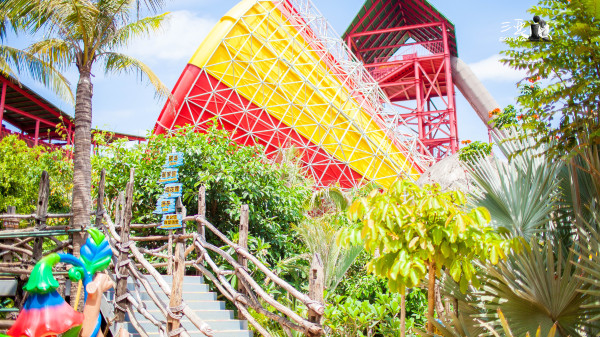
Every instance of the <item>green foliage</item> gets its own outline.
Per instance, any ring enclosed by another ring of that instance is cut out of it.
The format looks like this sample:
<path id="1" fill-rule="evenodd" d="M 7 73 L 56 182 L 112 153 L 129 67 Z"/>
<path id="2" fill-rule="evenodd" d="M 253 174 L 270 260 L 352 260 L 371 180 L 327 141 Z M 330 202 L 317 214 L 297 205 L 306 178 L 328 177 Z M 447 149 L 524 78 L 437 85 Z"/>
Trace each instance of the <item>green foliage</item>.
<path id="1" fill-rule="evenodd" d="M 550 24 L 552 41 L 535 43 L 522 39 L 511 39 L 506 41 L 510 49 L 503 52 L 506 57 L 503 61 L 511 67 L 528 71 L 530 77 L 545 79 L 540 87 L 529 94 L 520 96 L 518 102 L 526 111 L 540 115 L 541 119 L 547 123 L 556 118 L 560 119 L 560 126 L 542 134 L 546 140 L 557 138 L 561 140 L 552 146 L 552 153 L 561 155 L 575 148 L 582 143 L 580 138 L 582 134 L 589 134 L 596 138 L 600 135 L 597 131 L 600 125 L 597 115 L 599 110 L 600 78 L 600 47 L 600 23 L 595 15 L 597 6 L 594 1 L 584 0 L 543 0 L 529 10 L 530 14 L 542 16 Z"/>
<path id="2" fill-rule="evenodd" d="M 475 141 L 460 149 L 458 155 L 460 160 L 464 162 L 474 160 L 479 157 L 485 157 L 491 154 L 492 150 L 492 144 L 486 143 L 479 141 Z"/>
<path id="3" fill-rule="evenodd" d="M 495 227 L 511 233 L 512 237 L 522 236 L 528 240 L 536 233 L 542 232 L 548 228 L 551 218 L 551 214 L 558 206 L 560 192 L 558 185 L 560 181 L 559 174 L 564 164 L 560 161 L 549 161 L 545 152 L 547 146 L 539 143 L 539 138 L 534 136 L 531 131 L 524 131 L 514 128 L 508 128 L 503 130 L 507 139 L 501 140 L 495 136 L 499 151 L 509 160 L 505 163 L 499 159 L 478 158 L 467 165 L 473 179 L 480 191 L 473 195 L 473 204 L 488 209 L 491 215 L 492 223 Z"/>
<path id="4" fill-rule="evenodd" d="M 400 336 L 400 310 L 401 298 L 399 294 L 395 293 L 388 294 L 377 294 L 375 298 L 371 301 L 366 300 L 362 301 L 351 297 L 335 296 L 327 307 L 325 314 L 326 319 L 324 324 L 332 330 L 329 336 Z M 415 306 L 407 306 L 406 327 L 407 331 L 417 324 L 423 324 L 425 318 L 423 310 L 426 299 L 425 294 L 421 291 L 417 289 L 407 295 L 407 304 L 412 302 Z M 408 300 L 409 296 L 412 300 Z"/>
<path id="5" fill-rule="evenodd" d="M 344 229 L 348 227 L 346 214 L 341 213 L 335 213 L 331 214 L 326 214 L 316 218 L 307 218 L 298 225 L 295 230 L 310 253 L 311 258 L 316 253 L 320 254 L 324 269 L 324 281 L 325 289 L 331 292 L 337 287 L 346 272 L 353 262 L 363 249 L 362 245 L 357 245 L 345 248 L 340 246 L 337 241 L 338 236 Z"/>
<path id="6" fill-rule="evenodd" d="M 347 272 L 344 279 L 335 290 L 335 294 L 359 300 L 368 300 L 376 297 L 377 294 L 386 293 L 388 292 L 387 281 L 384 279 L 368 273 L 366 266 L 373 257 L 369 252 L 363 250 L 355 260 Z"/>
<path id="7" fill-rule="evenodd" d="M 556 247 L 550 242 L 539 243 L 534 241 L 520 253 L 511 253 L 506 260 L 502 261 L 497 266 L 485 265 L 484 281 L 486 285 L 478 296 L 480 301 L 486 300 L 484 305 L 488 309 L 487 320 L 495 325 L 498 309 L 501 309 L 516 336 L 523 336 L 528 332 L 532 334 L 541 326 L 541 334 L 547 334 L 556 324 L 560 336 L 574 336 L 584 329 L 594 329 L 590 335 L 595 335 L 599 332 L 600 324 L 587 322 L 587 318 L 600 314 L 600 308 L 586 308 L 586 303 L 590 302 L 590 296 L 585 294 L 589 287 L 575 275 L 575 270 L 573 253 L 563 254 L 560 247 Z M 496 324 L 497 329 L 502 328 Z"/>
<path id="8" fill-rule="evenodd" d="M 168 137 L 164 135 L 151 136 L 147 142 L 130 148 L 123 142 L 116 142 L 103 149 L 92 160 L 94 171 L 98 172 L 104 167 L 107 171 L 105 192 L 109 203 L 113 204 L 119 191 L 123 191 L 128 180 L 130 168 L 135 168 L 135 176 L 133 218 L 133 223 L 145 223 L 158 221 L 158 217 L 152 214 L 157 197 L 162 193 L 163 185 L 158 184 L 157 180 L 166 156 L 172 149 L 183 152 L 185 156 L 184 164 L 179 169 L 179 180 L 183 185 L 183 202 L 187 209 L 187 214 L 197 214 L 198 188 L 202 182 L 206 187 L 207 219 L 224 233 L 238 231 L 241 204 L 248 204 L 250 211 L 249 227 L 252 234 L 271 243 L 273 262 L 297 252 L 292 227 L 302 221 L 305 201 L 311 194 L 309 182 L 297 171 L 291 171 L 289 165 L 272 163 L 261 154 L 262 150 L 256 146 L 240 146 L 229 138 L 227 132 L 214 127 L 210 128 L 206 134 L 194 132 L 190 127 Z"/>
<path id="9" fill-rule="evenodd" d="M 72 186 L 72 161 L 61 151 L 50 151 L 41 146 L 31 148 L 16 136 L 12 135 L 0 140 L 0 212 L 5 213 L 8 206 L 16 206 L 18 213 L 29 213 L 34 212 L 38 194 L 39 182 L 43 170 L 48 171 L 50 180 L 49 212 L 68 212 L 70 208 L 70 197 Z"/>
<path id="10" fill-rule="evenodd" d="M 372 253 L 379 251 L 379 257 L 374 258 L 368 265 L 369 271 L 388 279 L 390 290 L 401 291 L 405 286 L 412 287 L 419 285 L 427 273 L 427 266 L 436 265 L 439 269 L 446 267 L 452 277 L 461 284 L 461 289 L 465 292 L 470 280 L 478 285 L 475 269 L 472 262 L 475 258 L 488 259 L 496 263 L 503 257 L 506 245 L 497 232 L 487 225 L 490 219 L 489 214 L 484 208 L 467 209 L 465 196 L 459 191 L 442 192 L 438 185 L 427 185 L 422 188 L 410 181 L 397 181 L 390 189 L 382 193 L 375 191 L 367 198 L 362 198 L 351 206 L 350 213 L 357 219 L 363 219 L 362 229 L 346 235 L 343 240 L 345 243 L 364 240 L 365 248 Z"/>

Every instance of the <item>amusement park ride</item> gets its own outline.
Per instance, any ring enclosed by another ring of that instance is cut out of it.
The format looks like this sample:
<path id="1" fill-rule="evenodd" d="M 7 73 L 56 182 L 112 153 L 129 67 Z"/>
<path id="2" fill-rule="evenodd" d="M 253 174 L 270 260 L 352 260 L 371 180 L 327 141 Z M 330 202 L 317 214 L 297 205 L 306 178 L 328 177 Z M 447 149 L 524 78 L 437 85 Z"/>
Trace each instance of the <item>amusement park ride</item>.
<path id="1" fill-rule="evenodd" d="M 267 156 L 274 158 L 291 145 L 300 151 L 302 162 L 319 187 L 335 184 L 347 189 L 370 181 L 387 188 L 399 177 L 418 178 L 430 165 L 458 151 L 458 139 L 454 86 L 460 90 L 484 122 L 489 120 L 488 112 L 499 106 L 466 65 L 458 59 L 454 25 L 425 0 L 367 0 L 342 37 L 338 36 L 309 0 L 242 0 L 217 23 L 186 66 L 159 116 L 154 129 L 155 134 L 171 133 L 190 124 L 199 132 L 216 124 L 230 131 L 232 139 L 243 145 L 262 145 Z M 195 291 L 202 285 L 199 276 L 189 285 L 195 290 L 185 294 L 188 303 L 200 303 L 198 308 L 182 303 L 186 266 L 193 266 L 216 285 L 220 292 L 238 308 L 241 315 L 266 337 L 270 335 L 247 313 L 248 306 L 283 325 L 291 335 L 291 329 L 313 336 L 322 336 L 323 264 L 316 253 L 310 268 L 311 280 L 309 297 L 293 288 L 246 251 L 248 247 L 232 242 L 206 220 L 205 186 L 200 187 L 198 198 L 198 215 L 187 216 L 179 198 L 157 203 L 157 213 L 166 213 L 171 231 L 169 236 L 153 236 L 144 240 L 170 240 L 164 247 L 140 252 L 130 234 L 134 176 L 132 168 L 126 192 L 117 203 L 115 225 L 104 208 L 104 173 L 100 181 L 95 228 L 89 229 L 90 237 L 81 248 L 81 257 L 52 253 L 42 258 L 43 236 L 51 237 L 52 231 L 45 232 L 50 179 L 41 179 L 36 215 L 19 215 L 43 225 L 23 234 L 17 230 L 3 233 L 10 243 L 1 246 L 34 256 L 37 261 L 25 288 L 29 295 L 17 319 L 7 333 L 12 337 L 82 336 L 102 337 L 102 318 L 107 319 L 105 333 L 110 328 L 113 335 L 141 332 L 149 326 L 159 335 L 176 337 L 201 335 L 230 337 L 251 336 L 250 332 L 230 315 L 212 293 Z M 70 117 L 29 89 L 10 78 L 0 77 L 0 122 L 7 122 L 12 128 L 0 127 L 0 137 L 16 132 L 31 145 L 61 146 L 62 131 L 43 130 L 64 125 L 68 145 L 72 140 L 73 122 Z M 271 280 L 309 308 L 306 319 L 261 292 L 247 293 L 260 287 L 244 270 L 248 259 Z M 59 285 L 51 269 L 60 262 L 72 264 L 67 276 L 79 285 L 79 295 L 69 296 L 78 304 L 82 286 L 85 303 L 83 315 L 68 305 L 58 292 Z M 144 256 L 153 252 L 164 259 L 163 248 L 173 244 L 173 228 L 177 228 L 175 256 L 169 249 L 167 270 L 171 269 L 172 288 Z M 181 185 L 176 182 L 180 155 L 174 151 L 161 176 L 169 193 L 180 192 Z M 108 275 L 101 273 L 111 262 L 113 251 L 120 255 L 113 263 L 117 283 L 112 302 L 101 311 L 101 305 L 109 300 L 99 295 L 114 285 Z M 210 231 L 239 255 L 237 261 L 221 248 L 206 242 L 205 231 Z M 167 323 L 151 314 L 140 294 L 140 283 L 156 307 L 154 311 L 164 314 Z M 186 249 L 184 221 L 195 221 L 199 233 L 188 233 L 195 243 Z M 226 269 L 220 269 L 211 258 L 208 249 L 232 264 Z M 265 310 L 257 299 L 257 295 L 281 312 L 281 317 Z M 184 258 L 195 249 L 204 256 L 188 264 Z M 239 281 L 237 292 L 224 276 L 233 272 Z M 33 253 L 16 246 L 35 240 Z M 139 272 L 138 263 L 155 279 L 156 285 Z M 248 207 L 239 224 L 248 232 Z M 75 245 L 71 237 L 56 250 Z M 118 134 L 114 136 L 140 141 L 140 137 Z M 59 234 L 74 234 L 68 225 Z M 0 219 L 16 219 L 14 211 Z M 109 319 L 112 309 L 117 325 Z M 0 297 L 6 288 L 0 282 Z M 136 228 L 152 228 L 153 223 Z M 209 271 L 203 261 L 207 262 L 214 272 Z"/>
<path id="2" fill-rule="evenodd" d="M 277 0 L 269 1 L 243 0 L 220 20 L 202 43 L 185 68 L 160 114 L 154 128 L 156 134 L 172 132 L 183 126 L 192 125 L 199 131 L 205 130 L 214 122 L 231 132 L 235 141 L 244 145 L 262 144 L 268 157 L 277 157 L 283 148 L 294 146 L 301 154 L 301 161 L 320 187 L 336 183 L 347 189 L 371 180 L 385 187 L 401 176 L 416 178 L 432 164 L 458 151 L 455 84 L 485 123 L 489 120 L 488 112 L 499 106 L 466 65 L 457 58 L 457 46 L 454 25 L 425 0 L 367 0 L 342 36 L 337 35 L 309 0 Z M 61 146 L 72 144 L 74 127 L 72 118 L 25 86 L 10 78 L 0 77 L 0 138 L 14 133 L 31 145 Z M 141 141 L 145 138 L 112 132 L 113 137 Z"/>
<path id="3" fill-rule="evenodd" d="M 458 141 L 454 91 L 452 76 L 451 56 L 457 56 L 457 50 L 454 25 L 426 1 L 412 0 L 403 1 L 369 0 L 364 5 L 343 36 L 348 46 L 378 83 L 406 123 L 418 132 L 422 146 L 418 149 L 421 154 L 428 153 L 438 160 L 458 150 Z"/>
<path id="4" fill-rule="evenodd" d="M 457 48 L 453 24 L 425 0 L 367 0 L 341 39 L 309 0 L 262 1 L 246 0 L 239 3 L 220 20 L 197 50 L 174 87 L 172 98 L 166 102 L 154 128 L 156 134 L 172 132 L 185 125 L 192 125 L 199 131 L 207 129 L 214 121 L 232 133 L 233 140 L 244 145 L 262 144 L 269 157 L 277 156 L 281 149 L 292 146 L 300 150 L 301 160 L 320 187 L 336 183 L 347 189 L 370 180 L 386 188 L 401 175 L 416 178 L 432 163 L 458 151 L 458 142 L 454 87 L 455 83 L 482 118 L 487 121 L 487 112 L 498 106 L 464 63 L 457 59 Z"/>

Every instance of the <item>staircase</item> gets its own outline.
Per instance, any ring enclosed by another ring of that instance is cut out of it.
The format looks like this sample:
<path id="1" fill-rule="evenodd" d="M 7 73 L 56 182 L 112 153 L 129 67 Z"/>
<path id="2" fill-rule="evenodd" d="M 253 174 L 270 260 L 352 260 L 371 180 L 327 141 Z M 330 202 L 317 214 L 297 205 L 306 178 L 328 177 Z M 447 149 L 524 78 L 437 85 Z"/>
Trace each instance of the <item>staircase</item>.
<path id="1" fill-rule="evenodd" d="M 203 281 L 203 277 L 199 276 L 185 276 L 183 283 L 183 293 L 182 297 L 185 303 L 203 320 L 214 330 L 214 337 L 253 337 L 253 332 L 248 330 L 248 326 L 246 321 L 234 319 L 232 310 L 225 310 L 225 302 L 216 300 L 216 294 L 209 291 L 208 287 Z M 159 333 L 158 328 L 137 311 L 135 311 L 135 317 L 149 337 L 158 337 Z M 144 287 L 140 285 L 140 296 L 147 309 L 156 319 L 161 320 L 161 316 L 158 308 L 145 291 Z M 196 326 L 185 317 L 183 317 L 181 323 L 191 337 L 204 336 L 197 328 Z M 169 304 L 169 298 L 162 292 L 154 279 L 150 275 L 147 278 L 160 299 Z M 126 326 L 132 337 L 141 337 L 141 335 L 129 321 L 129 317 L 126 317 Z M 163 276 L 164 280 L 172 287 L 172 276 Z M 115 293 L 109 293 L 107 298 L 111 301 Z M 129 283 L 128 287 L 132 292 L 134 288 L 133 283 Z"/>

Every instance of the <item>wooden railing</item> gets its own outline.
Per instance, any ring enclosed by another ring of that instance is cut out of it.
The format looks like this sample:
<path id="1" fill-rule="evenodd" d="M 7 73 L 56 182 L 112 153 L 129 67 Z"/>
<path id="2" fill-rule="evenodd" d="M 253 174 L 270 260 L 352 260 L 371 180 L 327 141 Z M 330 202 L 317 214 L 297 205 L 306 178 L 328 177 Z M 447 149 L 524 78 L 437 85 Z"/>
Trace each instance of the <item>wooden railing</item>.
<path id="1" fill-rule="evenodd" d="M 311 267 L 311 296 L 301 293 L 266 267 L 260 260 L 248 252 L 247 244 L 248 230 L 248 206 L 242 206 L 240 226 L 240 245 L 233 242 L 206 220 L 204 213 L 205 190 L 202 185 L 199 190 L 199 209 L 201 214 L 186 216 L 186 211 L 179 199 L 176 207 L 177 213 L 182 215 L 183 223 L 194 221 L 197 225 L 197 233 L 187 233 L 185 227 L 178 230 L 170 230 L 168 234 L 143 237 L 130 236 L 130 230 L 157 227 L 161 224 L 130 224 L 133 180 L 132 173 L 124 196 L 119 198 L 114 223 L 108 214 L 104 214 L 106 232 L 110 238 L 111 245 L 119 255 L 115 265 L 115 273 L 117 280 L 117 287 L 115 296 L 116 320 L 122 322 L 126 312 L 135 326 L 140 327 L 132 312 L 133 308 L 170 336 L 176 336 L 187 333 L 181 326 L 180 321 L 185 316 L 202 332 L 208 336 L 213 335 L 209 325 L 202 321 L 185 303 L 181 296 L 182 283 L 186 267 L 193 267 L 214 284 L 217 291 L 234 304 L 242 318 L 247 320 L 262 336 L 272 336 L 249 312 L 249 308 L 280 324 L 285 331 L 295 330 L 310 336 L 321 336 L 323 332 L 320 322 L 325 309 L 323 302 L 323 271 L 322 264 L 317 256 Z M 251 263 L 270 280 L 306 306 L 309 313 L 308 318 L 303 317 L 290 308 L 279 302 L 259 285 L 252 277 L 248 269 L 248 263 Z M 139 286 L 143 287 L 157 307 L 161 308 L 161 319 L 157 319 L 145 310 L 139 299 Z M 206 240 L 206 228 L 227 246 L 233 248 L 237 255 L 237 259 Z M 168 304 L 161 301 L 148 281 L 148 277 L 154 278 L 163 292 L 171 300 Z M 162 241 L 167 241 L 166 245 L 153 249 L 147 249 L 136 246 L 140 241 Z M 171 289 L 156 268 L 167 267 L 167 273 L 173 275 L 173 285 Z M 235 274 L 239 282 L 239 288 L 235 289 L 225 276 Z M 228 268 L 218 265 L 208 252 L 216 254 L 226 263 Z M 126 278 L 133 278 L 135 291 L 127 290 Z M 165 262 L 151 263 L 146 259 L 147 255 L 166 260 Z M 276 309 L 278 313 L 271 312 L 264 307 L 263 302 Z M 197 252 L 198 259 L 187 260 L 193 251 Z"/>
<path id="2" fill-rule="evenodd" d="M 198 210 L 200 214 L 187 216 L 185 208 L 178 199 L 176 210 L 183 218 L 183 223 L 193 222 L 197 224 L 197 232 L 187 232 L 185 226 L 178 230 L 170 230 L 162 235 L 132 236 L 130 231 L 157 227 L 161 224 L 131 224 L 133 197 L 134 173 L 132 169 L 125 193 L 120 193 L 112 217 L 104 209 L 104 172 L 102 173 L 97 202 L 97 211 L 91 213 L 96 216 L 94 225 L 105 233 L 113 250 L 112 275 L 117 284 L 113 299 L 105 298 L 101 311 L 115 335 L 127 316 L 143 337 L 149 337 L 134 315 L 135 310 L 157 327 L 166 337 L 189 336 L 188 332 L 180 325 L 184 316 L 207 336 L 213 336 L 213 331 L 182 299 L 183 278 L 187 268 L 192 268 L 214 284 L 216 290 L 236 307 L 242 319 L 246 319 L 260 334 L 267 337 L 272 336 L 249 312 L 250 308 L 260 315 L 278 323 L 290 336 L 293 329 L 309 336 L 321 336 L 323 332 L 320 322 L 325 309 L 323 302 L 323 269 L 319 256 L 314 256 L 310 274 L 310 295 L 300 292 L 272 271 L 247 250 L 249 207 L 242 205 L 239 245 L 233 242 L 205 218 L 205 188 L 200 186 Z M 27 215 L 5 214 L 0 216 L 0 220 L 30 219 L 35 221 L 35 228 L 19 229 L 0 232 L 0 237 L 12 240 L 1 244 L 2 255 L 11 254 L 18 262 L 0 262 L 0 272 L 10 272 L 14 274 L 28 274 L 36 261 L 42 257 L 42 238 L 46 237 L 57 244 L 53 251 L 73 248 L 73 233 L 82 233 L 85 229 L 74 229 L 69 226 L 44 226 L 47 218 L 70 218 L 71 214 L 47 214 L 48 176 L 44 173 L 40 187 L 40 195 L 36 213 Z M 306 306 L 309 317 L 304 317 L 270 295 L 250 274 L 249 263 L 284 291 Z M 142 287 L 159 309 L 158 318 L 147 311 L 141 299 Z M 224 250 L 207 241 L 205 232 L 210 232 L 226 246 L 232 248 L 237 256 L 233 257 Z M 148 241 L 165 241 L 164 245 L 153 249 L 138 247 L 140 243 Z M 166 273 L 174 276 L 171 288 L 156 268 L 166 268 Z M 239 279 L 237 289 L 224 277 L 233 274 Z M 169 304 L 162 300 L 157 291 L 162 291 L 169 299 Z M 59 240 L 54 236 L 70 234 L 67 240 Z M 150 282 L 153 277 L 161 290 L 152 287 Z M 127 289 L 128 280 L 133 281 L 134 289 Z M 164 262 L 148 261 L 150 257 Z M 189 259 L 195 251 L 197 258 Z M 211 255 L 219 257 L 217 262 Z"/>

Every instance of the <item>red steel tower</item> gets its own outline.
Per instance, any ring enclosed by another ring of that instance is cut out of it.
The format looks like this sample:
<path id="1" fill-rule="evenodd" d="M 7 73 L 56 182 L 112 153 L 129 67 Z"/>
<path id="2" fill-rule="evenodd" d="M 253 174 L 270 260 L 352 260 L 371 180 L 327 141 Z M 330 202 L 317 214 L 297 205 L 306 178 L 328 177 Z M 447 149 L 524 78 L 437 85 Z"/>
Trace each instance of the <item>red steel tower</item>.
<path id="1" fill-rule="evenodd" d="M 425 0 L 367 0 L 344 34 L 343 38 L 381 87 L 405 122 L 418 132 L 423 146 L 418 149 L 422 154 L 429 153 L 438 160 L 458 151 L 458 142 L 454 87 L 451 68 L 451 57 L 457 57 L 457 52 L 454 25 Z"/>

